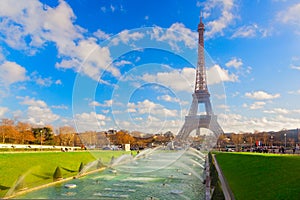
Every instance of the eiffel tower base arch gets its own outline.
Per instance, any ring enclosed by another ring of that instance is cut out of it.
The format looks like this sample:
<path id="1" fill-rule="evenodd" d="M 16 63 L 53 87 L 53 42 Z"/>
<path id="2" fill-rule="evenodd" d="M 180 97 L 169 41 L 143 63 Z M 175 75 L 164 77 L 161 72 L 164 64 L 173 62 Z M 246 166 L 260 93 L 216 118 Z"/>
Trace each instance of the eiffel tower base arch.
<path id="1" fill-rule="evenodd" d="M 186 116 L 185 118 L 185 122 L 178 134 L 176 138 L 180 141 L 187 141 L 187 139 L 191 132 L 195 130 L 197 134 L 200 134 L 200 128 L 205 128 L 211 130 L 213 133 L 214 137 L 218 138 L 219 136 L 220 135 L 225 133 L 223 131 L 217 120 L 217 116 L 215 115 L 197 115 L 193 116 Z"/>

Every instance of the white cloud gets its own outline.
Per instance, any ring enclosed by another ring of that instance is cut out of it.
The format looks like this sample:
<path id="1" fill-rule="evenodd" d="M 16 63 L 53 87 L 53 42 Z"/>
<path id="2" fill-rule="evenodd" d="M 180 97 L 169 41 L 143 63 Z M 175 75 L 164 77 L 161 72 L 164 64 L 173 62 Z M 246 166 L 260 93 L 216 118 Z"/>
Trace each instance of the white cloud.
<path id="1" fill-rule="evenodd" d="M 169 95 L 165 95 L 161 96 L 156 97 L 158 98 L 156 99 L 161 100 L 168 102 L 180 102 L 180 99 L 176 98 L 177 97 L 172 97 Z"/>
<path id="2" fill-rule="evenodd" d="M 62 85 L 62 81 L 58 79 L 58 80 L 55 81 L 55 84 L 58 85 Z"/>
<path id="3" fill-rule="evenodd" d="M 3 118 L 5 114 L 9 109 L 6 107 L 0 107 L 0 118 Z"/>
<path id="4" fill-rule="evenodd" d="M 295 25 L 300 26 L 300 3 L 298 3 L 291 6 L 287 9 L 278 13 L 277 16 L 278 21 L 282 22 L 283 23 L 291 24 Z"/>
<path id="5" fill-rule="evenodd" d="M 80 40 L 76 45 L 72 42 L 69 47 L 69 48 L 64 50 L 61 54 L 64 58 L 60 63 L 56 63 L 56 68 L 69 69 L 73 69 L 74 71 L 83 73 L 95 80 L 98 81 L 101 74 L 104 70 L 106 70 L 115 76 L 119 76 L 120 74 L 119 70 L 113 66 L 109 65 L 112 63 L 112 59 L 110 56 L 110 50 L 106 47 L 100 47 L 96 42 L 95 38 L 86 38 L 88 39 Z"/>
<path id="6" fill-rule="evenodd" d="M 233 58 L 225 64 L 227 67 L 233 67 L 237 69 L 241 67 L 243 64 L 242 59 L 238 58 Z"/>
<path id="7" fill-rule="evenodd" d="M 250 99 L 262 100 L 266 100 L 278 98 L 280 97 L 280 94 L 269 94 L 263 91 L 254 91 L 256 92 L 249 93 L 245 93 L 245 97 L 252 98 Z"/>
<path id="8" fill-rule="evenodd" d="M 296 115 L 300 114 L 300 110 L 298 109 L 299 110 L 295 109 L 289 110 L 285 108 L 274 108 L 270 110 L 265 110 L 264 113 L 282 115 L 289 115 L 289 116 L 293 114 L 298 114 Z"/>
<path id="9" fill-rule="evenodd" d="M 218 120 L 225 132 L 233 132 L 238 133 L 241 131 L 246 132 L 250 132 L 255 130 L 262 131 L 278 131 L 284 129 L 282 128 L 290 129 L 294 129 L 298 127 L 299 127 L 300 120 L 299 118 L 285 117 L 279 114 L 276 114 L 264 117 L 247 117 L 243 115 L 235 114 L 229 113 L 231 114 L 222 114 L 218 115 Z"/>
<path id="10" fill-rule="evenodd" d="M 100 40 L 104 40 L 109 38 L 110 36 L 111 35 L 107 34 L 101 30 L 99 28 L 97 31 L 93 33 L 94 36 Z"/>
<path id="11" fill-rule="evenodd" d="M 204 12 L 206 17 L 211 15 L 209 14 L 217 9 L 220 14 L 219 18 L 216 19 L 212 21 L 210 21 L 206 24 L 207 30 L 206 34 L 209 38 L 213 37 L 218 34 L 223 35 L 223 30 L 229 26 L 233 21 L 236 16 L 237 15 L 233 13 L 234 4 L 234 0 L 208 0 L 204 5 Z"/>
<path id="12" fill-rule="evenodd" d="M 101 105 L 100 103 L 96 101 L 93 101 L 89 103 L 89 106 L 96 106 L 94 107 L 98 106 L 102 106 Z"/>
<path id="13" fill-rule="evenodd" d="M 118 10 L 119 11 L 124 12 L 123 6 L 121 5 L 115 5 L 111 4 L 109 5 L 106 7 L 107 6 L 103 6 L 99 9 L 104 13 L 109 12 L 113 13 Z"/>
<path id="14" fill-rule="evenodd" d="M 114 65 L 118 67 L 126 65 L 132 64 L 132 62 L 125 60 L 120 60 L 122 61 L 115 62 Z"/>
<path id="15" fill-rule="evenodd" d="M 107 12 L 106 11 L 106 8 L 107 7 L 103 6 L 100 8 L 103 13 Z"/>
<path id="16" fill-rule="evenodd" d="M 26 48 L 28 50 L 43 46 L 46 41 L 53 41 L 59 45 L 64 45 L 69 41 L 81 37 L 81 28 L 74 26 L 73 23 L 75 16 L 69 5 L 65 1 L 60 1 L 58 6 L 56 8 L 52 8 L 37 1 L 31 1 L 21 2 L 17 0 L 5 0 L 7 1 L 1 1 L 0 15 L 4 18 L 0 25 L 0 29 L 2 33 L 2 40 L 12 47 L 18 49 L 22 49 Z M 25 42 L 29 36 L 32 41 L 29 43 Z"/>
<path id="17" fill-rule="evenodd" d="M 31 54 L 34 54 L 37 49 L 43 47 L 46 43 L 50 42 L 54 43 L 57 49 L 59 60 L 56 64 L 56 68 L 68 69 L 72 69 L 77 72 L 80 72 L 96 80 L 98 80 L 103 70 L 107 69 L 112 60 L 110 56 L 110 52 L 108 48 L 99 46 L 96 42 L 96 38 L 85 38 L 84 35 L 85 30 L 81 27 L 73 24 L 76 18 L 71 7 L 64 1 L 59 1 L 58 6 L 53 8 L 43 4 L 38 1 L 24 1 L 20 2 L 17 0 L 10 0 L 1 2 L 0 14 L 3 19 L 0 23 L 0 30 L 1 34 L 0 39 L 4 41 L 13 48 L 27 51 Z M 119 72 L 115 67 L 111 66 L 107 71 L 112 73 L 115 76 L 119 76 Z M 99 37 L 106 37 L 105 33 L 101 33 L 98 30 L 95 34 Z M 42 81 L 41 79 L 39 83 L 44 84 Z M 32 41 L 29 43 L 26 41 Z"/>
<path id="18" fill-rule="evenodd" d="M 129 121 L 123 120 L 125 121 L 120 121 L 119 126 L 121 129 L 125 129 L 136 130 L 146 133 L 150 133 L 152 134 L 159 133 L 163 133 L 167 131 L 170 131 L 176 134 L 178 133 L 180 129 L 182 124 L 182 120 L 160 120 L 160 119 L 153 116 L 149 116 L 145 119 L 146 118 L 137 117 L 133 118 L 133 121 Z"/>
<path id="19" fill-rule="evenodd" d="M 141 121 L 145 120 L 141 117 L 137 117 L 135 118 L 134 119 L 134 120 Z"/>
<path id="20" fill-rule="evenodd" d="M 1 82 L 5 85 L 9 85 L 18 82 L 22 82 L 27 80 L 29 78 L 27 77 L 26 76 L 26 69 L 14 62 L 5 61 L 4 63 L 0 65 L 0 82 Z"/>
<path id="21" fill-rule="evenodd" d="M 300 94 L 300 90 L 296 90 L 298 91 L 289 91 L 288 94 L 294 94 L 299 95 Z"/>
<path id="22" fill-rule="evenodd" d="M 120 105 L 119 104 L 115 102 L 111 99 L 112 100 L 105 100 L 103 106 L 106 107 L 110 107 L 114 104 L 113 103 Z"/>
<path id="23" fill-rule="evenodd" d="M 271 34 L 270 30 L 265 29 L 260 27 L 256 24 L 251 24 L 253 25 L 245 25 L 241 27 L 238 28 L 231 37 L 232 38 L 252 38 L 257 36 L 264 37 L 265 37 Z"/>
<path id="24" fill-rule="evenodd" d="M 39 77 L 35 80 L 38 85 L 42 86 L 47 87 L 51 86 L 53 82 L 51 77 L 44 78 L 40 77 Z"/>
<path id="25" fill-rule="evenodd" d="M 30 80 L 34 81 L 34 82 L 40 86 L 45 87 L 49 87 L 53 84 L 59 85 L 63 85 L 62 84 L 61 80 L 59 80 L 53 81 L 53 78 L 51 77 L 43 77 L 40 75 L 39 75 L 37 71 L 35 71 L 30 74 Z"/>
<path id="26" fill-rule="evenodd" d="M 20 99 L 23 101 L 19 103 L 23 105 L 25 105 L 34 106 L 46 108 L 47 106 L 47 105 L 44 101 L 40 100 L 35 100 L 34 98 L 30 98 L 29 96 L 22 97 L 18 96 L 15 98 Z"/>
<path id="27" fill-rule="evenodd" d="M 69 107 L 63 104 L 59 105 L 52 105 L 51 108 L 57 109 L 61 109 L 65 110 L 69 109 L 67 108 Z"/>
<path id="28" fill-rule="evenodd" d="M 161 116 L 170 117 L 174 117 L 178 116 L 178 113 L 176 109 L 172 110 L 168 109 L 163 106 L 159 104 L 157 104 L 147 99 L 141 102 L 140 101 L 136 103 L 130 103 L 130 102 L 127 104 L 128 112 L 135 112 L 139 114 L 147 114 L 153 116 L 157 115 L 157 117 L 163 117 Z"/>
<path id="29" fill-rule="evenodd" d="M 300 66 L 291 65 L 291 69 L 293 69 L 300 70 Z"/>
<path id="30" fill-rule="evenodd" d="M 40 125 L 46 125 L 51 123 L 59 119 L 60 117 L 52 112 L 50 108 L 46 107 L 33 106 L 29 106 L 27 112 L 27 121 L 33 124 Z"/>
<path id="31" fill-rule="evenodd" d="M 137 112 L 135 108 L 128 108 L 127 111 L 129 113 L 136 113 Z M 128 106 L 131 107 L 130 103 L 129 102 Z"/>
<path id="32" fill-rule="evenodd" d="M 141 79 L 147 82 L 152 82 L 164 85 L 165 86 L 172 88 L 173 90 L 180 91 L 192 91 L 195 77 L 195 69 L 193 68 L 184 68 L 181 70 L 175 70 L 168 72 L 158 72 L 158 73 L 154 75 L 150 74 L 147 73 L 142 76 Z"/>
<path id="33" fill-rule="evenodd" d="M 23 105 L 28 105 L 26 116 L 24 116 L 24 120 L 36 125 L 46 125 L 51 123 L 59 119 L 61 117 L 58 115 L 53 113 L 51 109 L 48 106 L 45 101 L 41 100 L 37 100 L 28 96 L 24 97 L 17 96 L 16 98 L 21 100 L 23 100 L 19 103 Z"/>
<path id="34" fill-rule="evenodd" d="M 229 111 L 230 110 L 230 106 L 229 105 L 221 104 L 219 105 L 218 105 L 215 107 L 222 109 L 226 111 Z"/>
<path id="35" fill-rule="evenodd" d="M 218 99 L 226 99 L 226 95 L 224 94 L 211 94 Z"/>
<path id="36" fill-rule="evenodd" d="M 107 118 L 103 115 L 102 114 L 98 114 L 95 112 L 86 113 L 84 112 L 85 113 L 75 114 L 74 119 L 76 123 L 76 126 L 79 132 L 81 132 L 89 130 L 94 130 L 99 131 L 97 130 L 102 130 L 101 126 L 105 126 Z"/>
<path id="37" fill-rule="evenodd" d="M 224 82 L 234 82 L 238 81 L 238 76 L 234 74 L 229 74 L 228 70 L 226 70 L 222 68 L 218 65 L 215 65 L 213 66 L 207 70 L 207 81 L 208 85 L 219 84 L 217 83 Z"/>
<path id="38" fill-rule="evenodd" d="M 129 41 L 133 40 L 131 41 L 136 41 L 143 38 L 144 36 L 144 34 L 139 32 L 132 32 L 132 33 L 128 30 L 123 30 L 123 31 L 119 33 L 117 37 L 113 38 L 111 42 L 113 43 L 111 44 L 117 45 L 120 43 L 118 42 L 123 42 L 124 44 L 128 44 L 129 42 Z"/>
<path id="39" fill-rule="evenodd" d="M 257 24 L 252 24 L 254 25 L 243 26 L 238 28 L 234 34 L 233 33 L 232 38 L 251 38 L 256 36 L 256 32 L 258 27 Z"/>
<path id="40" fill-rule="evenodd" d="M 109 110 L 103 110 L 101 111 L 105 114 L 108 114 L 109 112 Z"/>
<path id="41" fill-rule="evenodd" d="M 89 102 L 89 106 L 93 106 L 91 107 L 95 106 L 93 107 L 99 107 L 97 106 L 102 107 L 111 107 L 113 104 L 113 100 L 105 100 L 104 103 L 100 103 L 96 101 L 93 101 Z"/>
<path id="42" fill-rule="evenodd" d="M 3 53 L 3 49 L 4 48 L 0 47 L 0 62 L 6 59 L 5 58 L 5 57 Z"/>
<path id="43" fill-rule="evenodd" d="M 197 32 L 194 32 L 190 29 L 185 27 L 184 24 L 180 23 L 174 23 L 167 29 L 166 30 L 162 28 L 157 26 L 152 29 L 153 33 L 150 33 L 151 39 L 154 39 L 158 41 L 166 41 L 171 46 L 172 50 L 180 51 L 178 44 L 180 42 L 184 42 L 185 46 L 192 49 L 197 47 L 197 40 L 198 36 Z"/>
<path id="44" fill-rule="evenodd" d="M 292 113 L 288 110 L 283 108 L 275 108 L 271 110 L 265 110 L 264 113 L 273 114 L 287 114 Z"/>
<path id="45" fill-rule="evenodd" d="M 114 12 L 116 8 L 111 4 L 110 7 L 111 11 Z"/>
<path id="46" fill-rule="evenodd" d="M 250 109 L 253 110 L 259 109 L 263 108 L 266 103 L 265 102 L 257 101 L 259 102 L 254 102 L 251 106 L 250 104 Z"/>
<path id="47" fill-rule="evenodd" d="M 197 71 L 193 68 L 184 67 L 186 68 L 184 68 L 180 70 L 175 70 L 168 72 L 159 72 L 156 74 L 149 74 L 147 73 L 143 75 L 140 79 L 147 82 L 152 82 L 160 84 L 170 88 L 173 90 L 178 91 L 190 91 L 192 92 L 194 88 L 195 76 L 195 71 Z M 217 83 L 224 82 L 234 82 L 238 81 L 238 76 L 234 74 L 230 74 L 227 70 L 223 69 L 218 65 L 214 65 L 214 66 L 207 69 L 207 79 L 208 85 L 219 84 Z"/>

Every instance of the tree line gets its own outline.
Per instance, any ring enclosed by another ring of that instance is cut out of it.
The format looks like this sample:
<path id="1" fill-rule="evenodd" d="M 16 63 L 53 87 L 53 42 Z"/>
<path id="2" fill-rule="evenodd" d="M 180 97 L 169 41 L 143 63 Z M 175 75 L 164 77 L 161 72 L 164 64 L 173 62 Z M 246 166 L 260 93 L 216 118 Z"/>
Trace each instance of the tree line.
<path id="1" fill-rule="evenodd" d="M 59 128 L 59 134 L 55 134 L 53 131 L 53 127 L 50 125 L 43 126 L 39 126 L 33 125 L 29 123 L 19 121 L 17 122 L 13 120 L 9 119 L 2 119 L 0 123 L 0 143 L 23 144 L 29 144 L 52 145 L 57 145 L 78 146 L 81 144 L 81 140 L 73 127 L 65 126 Z"/>
<path id="2" fill-rule="evenodd" d="M 300 130 L 296 129 L 292 130 L 283 129 L 281 130 L 276 132 L 272 131 L 273 132 L 259 131 L 255 131 L 252 133 L 246 133 L 242 132 L 238 133 L 233 133 L 220 135 L 218 139 L 218 144 L 220 147 L 224 147 L 227 145 L 231 145 L 229 144 L 235 145 L 238 147 L 247 146 L 251 147 L 256 146 L 280 146 L 295 147 L 295 145 L 300 143 Z"/>
<path id="3" fill-rule="evenodd" d="M 159 145 L 166 144 L 174 138 L 173 134 L 170 132 L 163 134 L 157 134 L 155 135 L 149 134 L 145 137 L 135 136 L 131 133 L 125 130 L 116 131 L 112 133 L 108 131 L 97 132 L 95 131 L 88 131 L 81 133 L 77 133 L 73 127 L 69 126 L 65 126 L 59 127 L 56 134 L 55 134 L 51 125 L 42 126 L 31 125 L 33 124 L 13 120 L 9 119 L 2 119 L 0 122 L 0 143 L 21 144 L 34 144 L 43 145 L 66 146 L 86 146 L 90 148 L 102 148 L 106 146 L 115 146 L 122 147 L 126 144 L 130 144 L 132 148 L 136 149 L 140 149 L 145 148 L 152 145 Z"/>

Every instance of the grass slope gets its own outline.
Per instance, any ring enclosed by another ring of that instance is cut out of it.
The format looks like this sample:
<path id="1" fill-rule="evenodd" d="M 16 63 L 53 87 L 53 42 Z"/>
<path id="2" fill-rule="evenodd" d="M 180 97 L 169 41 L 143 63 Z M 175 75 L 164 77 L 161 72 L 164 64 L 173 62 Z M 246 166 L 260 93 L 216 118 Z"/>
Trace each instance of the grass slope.
<path id="1" fill-rule="evenodd" d="M 255 200 L 262 199 L 267 200 L 286 199 L 293 200 L 300 199 L 300 156 L 286 155 L 262 154 L 238 153 L 217 153 L 216 158 L 227 180 L 234 195 L 237 200 Z"/>
<path id="2" fill-rule="evenodd" d="M 88 152 L 48 152 L 26 153 L 0 153 L 0 198 L 4 196 L 12 186 L 13 186 L 20 176 L 25 175 L 24 183 L 24 187 L 32 187 L 48 183 L 53 181 L 52 177 L 55 170 L 58 165 L 61 168 L 62 174 L 64 178 L 73 176 L 77 174 L 81 162 L 86 164 L 99 158 L 101 159 L 103 163 L 108 163 L 111 159 L 112 156 L 117 157 L 127 152 L 121 151 L 100 151 L 98 152 L 93 152 L 92 154 Z"/>

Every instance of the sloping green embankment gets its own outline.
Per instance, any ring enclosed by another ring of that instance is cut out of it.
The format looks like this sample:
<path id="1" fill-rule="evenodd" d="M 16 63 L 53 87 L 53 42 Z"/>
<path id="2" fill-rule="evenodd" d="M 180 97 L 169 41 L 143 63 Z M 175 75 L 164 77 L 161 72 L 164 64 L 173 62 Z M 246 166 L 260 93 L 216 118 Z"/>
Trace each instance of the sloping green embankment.
<path id="1" fill-rule="evenodd" d="M 283 155 L 246 153 L 217 153 L 216 156 L 218 162 L 225 176 L 234 195 L 236 200 L 256 200 L 260 199 L 267 200 L 286 199 L 293 200 L 291 199 L 300 200 L 300 156 L 296 155 Z"/>

